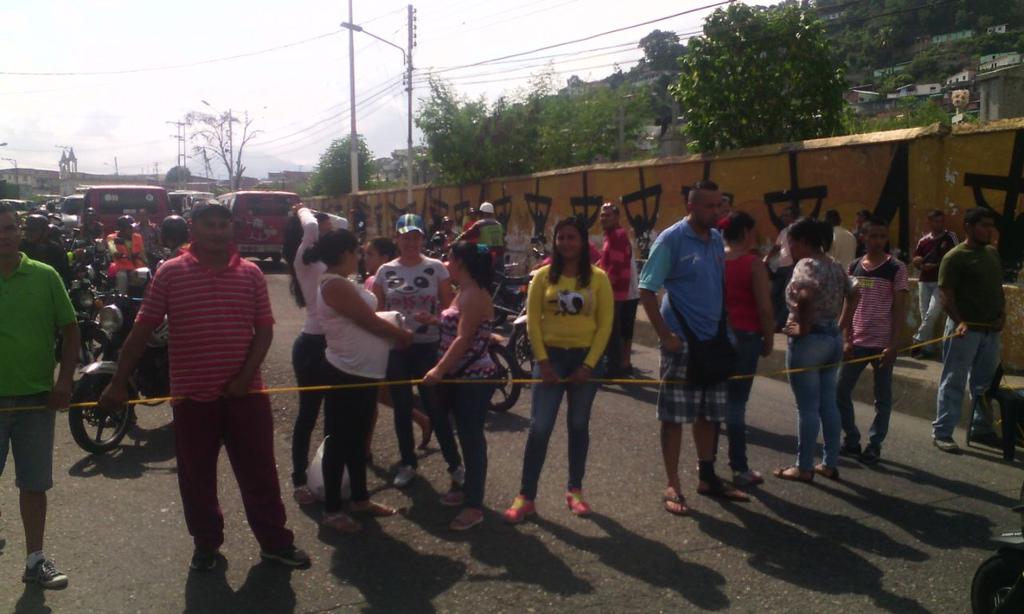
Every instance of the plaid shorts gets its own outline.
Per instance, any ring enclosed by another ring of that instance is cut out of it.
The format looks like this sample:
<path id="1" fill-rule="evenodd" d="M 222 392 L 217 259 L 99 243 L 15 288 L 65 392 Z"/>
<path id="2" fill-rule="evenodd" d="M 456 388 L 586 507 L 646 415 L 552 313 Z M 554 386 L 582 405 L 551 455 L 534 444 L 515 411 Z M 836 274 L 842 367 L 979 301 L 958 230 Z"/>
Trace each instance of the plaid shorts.
<path id="1" fill-rule="evenodd" d="M 684 339 L 683 353 L 671 353 L 661 350 L 660 373 L 661 384 L 659 390 L 657 409 L 657 417 L 661 422 L 681 423 L 694 423 L 699 415 L 712 422 L 722 422 L 726 420 L 727 406 L 727 381 L 703 388 L 667 382 L 685 380 L 689 354 L 687 345 Z"/>

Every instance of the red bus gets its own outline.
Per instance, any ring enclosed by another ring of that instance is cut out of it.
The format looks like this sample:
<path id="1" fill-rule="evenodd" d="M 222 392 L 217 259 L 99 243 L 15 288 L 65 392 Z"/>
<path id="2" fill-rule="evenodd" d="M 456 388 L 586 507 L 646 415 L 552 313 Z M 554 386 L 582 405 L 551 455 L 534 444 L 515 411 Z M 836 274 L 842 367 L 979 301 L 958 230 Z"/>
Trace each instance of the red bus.
<path id="1" fill-rule="evenodd" d="M 167 192 L 164 188 L 155 186 L 127 185 L 91 186 L 85 193 L 85 208 L 94 208 L 106 234 L 115 231 L 117 219 L 124 215 L 136 216 L 140 210 L 144 209 L 148 212 L 150 222 L 159 225 L 169 213 L 169 208 Z"/>
<path id="2" fill-rule="evenodd" d="M 232 211 L 234 226 L 234 240 L 242 257 L 272 258 L 276 264 L 282 259 L 283 239 L 288 216 L 293 206 L 301 201 L 296 193 L 272 191 L 241 191 L 222 195 L 218 199 Z"/>

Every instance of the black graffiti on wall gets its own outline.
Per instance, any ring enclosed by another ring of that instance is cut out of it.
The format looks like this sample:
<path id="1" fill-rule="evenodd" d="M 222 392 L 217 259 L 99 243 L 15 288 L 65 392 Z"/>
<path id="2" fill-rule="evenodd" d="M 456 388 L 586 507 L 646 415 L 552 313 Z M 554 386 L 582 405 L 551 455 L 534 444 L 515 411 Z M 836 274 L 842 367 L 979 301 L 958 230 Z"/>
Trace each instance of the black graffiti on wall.
<path id="1" fill-rule="evenodd" d="M 964 185 L 972 188 L 976 206 L 988 208 L 996 214 L 996 224 L 999 231 L 999 250 L 1007 280 L 1014 280 L 1024 261 L 1024 210 L 1017 214 L 1017 207 L 1024 188 L 1024 128 L 1015 132 L 1008 173 L 1004 176 L 966 173 L 964 177 Z M 1001 213 L 987 202 L 983 189 L 999 191 L 1004 193 L 1003 208 Z"/>
<path id="2" fill-rule="evenodd" d="M 527 205 L 528 212 L 533 223 L 533 238 L 545 241 L 545 230 L 550 214 L 553 202 L 551 197 L 540 194 L 540 179 L 536 178 L 534 192 L 524 194 L 524 199 Z"/>
<path id="3" fill-rule="evenodd" d="M 881 219 L 890 225 L 898 217 L 899 225 L 898 244 L 901 255 L 905 261 L 909 253 L 910 231 L 909 212 L 910 208 L 909 167 L 909 143 L 901 142 L 896 145 L 885 183 L 880 193 L 873 212 L 873 216 Z"/>
<path id="4" fill-rule="evenodd" d="M 801 217 L 802 213 L 801 202 L 807 200 L 814 200 L 815 204 L 809 217 L 818 218 L 824 200 L 828 194 L 827 186 L 822 185 L 807 187 L 800 187 L 799 182 L 797 160 L 797 152 L 789 152 L 789 167 L 790 185 L 789 189 L 764 194 L 764 199 L 771 221 L 775 227 L 781 230 L 785 226 L 775 208 L 776 204 L 786 204 L 793 213 L 794 217 Z"/>
<path id="5" fill-rule="evenodd" d="M 583 196 L 578 196 L 570 197 L 570 202 L 574 216 L 583 220 L 587 229 L 591 228 L 597 220 L 604 201 L 601 195 L 590 195 L 588 189 L 588 173 L 585 171 L 581 173 L 582 177 Z"/>
<path id="6" fill-rule="evenodd" d="M 626 218 L 633 230 L 636 241 L 638 254 L 641 259 L 647 259 L 652 241 L 651 234 L 656 225 L 660 208 L 662 189 L 660 184 L 645 186 L 644 168 L 638 168 L 640 189 L 622 196 L 621 201 Z M 648 200 L 652 201 L 649 209 Z"/>

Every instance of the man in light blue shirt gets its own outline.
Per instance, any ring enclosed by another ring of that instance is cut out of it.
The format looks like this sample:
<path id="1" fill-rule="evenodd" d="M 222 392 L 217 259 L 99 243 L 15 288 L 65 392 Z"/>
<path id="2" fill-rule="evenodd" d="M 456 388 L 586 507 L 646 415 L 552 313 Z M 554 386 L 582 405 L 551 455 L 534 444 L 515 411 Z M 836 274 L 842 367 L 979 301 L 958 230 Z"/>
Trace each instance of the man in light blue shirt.
<path id="1" fill-rule="evenodd" d="M 704 386 L 677 383 L 685 379 L 690 352 L 684 331 L 673 309 L 678 310 L 697 339 L 708 340 L 718 334 L 720 321 L 724 316 L 724 241 L 715 226 L 721 194 L 714 182 L 702 181 L 690 191 L 687 206 L 689 215 L 661 233 L 653 245 L 650 257 L 640 276 L 640 301 L 661 342 L 660 388 L 657 414 L 661 424 L 661 445 L 668 483 L 664 496 L 664 506 L 667 512 L 679 515 L 687 513 L 688 509 L 682 494 L 678 470 L 682 439 L 682 423 L 693 424 L 693 435 L 698 457 L 700 478 L 697 493 L 741 501 L 750 500 L 747 496 L 727 485 L 715 475 L 714 463 L 718 426 L 726 417 L 727 382 Z M 667 291 L 659 307 L 656 292 L 663 288 Z"/>

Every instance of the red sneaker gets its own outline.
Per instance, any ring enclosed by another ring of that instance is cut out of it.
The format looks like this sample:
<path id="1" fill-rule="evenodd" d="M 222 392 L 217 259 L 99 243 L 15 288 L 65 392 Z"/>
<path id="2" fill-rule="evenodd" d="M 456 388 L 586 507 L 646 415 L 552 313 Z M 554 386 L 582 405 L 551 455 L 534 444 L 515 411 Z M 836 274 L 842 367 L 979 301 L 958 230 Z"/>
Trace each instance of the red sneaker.
<path id="1" fill-rule="evenodd" d="M 583 498 L 582 491 L 581 489 L 571 489 L 566 494 L 566 500 L 567 506 L 572 513 L 581 517 L 585 517 L 592 514 L 592 510 Z"/>

